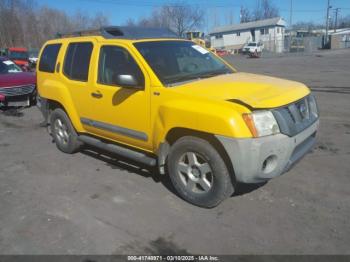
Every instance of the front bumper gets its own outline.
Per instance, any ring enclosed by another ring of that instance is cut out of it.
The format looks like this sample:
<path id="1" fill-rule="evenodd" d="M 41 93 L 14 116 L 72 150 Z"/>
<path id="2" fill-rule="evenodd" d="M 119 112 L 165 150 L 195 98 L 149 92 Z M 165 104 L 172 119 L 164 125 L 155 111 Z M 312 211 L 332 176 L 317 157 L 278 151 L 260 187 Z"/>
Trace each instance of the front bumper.
<path id="1" fill-rule="evenodd" d="M 282 134 L 275 135 L 258 138 L 236 139 L 217 135 L 216 136 L 225 148 L 232 163 L 236 178 L 238 182 L 249 183 L 257 183 L 269 180 L 286 172 L 305 155 L 312 149 L 316 141 L 316 134 L 320 120 L 318 120 L 303 131 L 292 137 Z"/>
<path id="2" fill-rule="evenodd" d="M 26 86 L 22 86 L 10 88 L 0 88 L 0 107 L 17 106 L 32 106 L 36 104 L 36 89 L 35 85 L 24 85 Z"/>

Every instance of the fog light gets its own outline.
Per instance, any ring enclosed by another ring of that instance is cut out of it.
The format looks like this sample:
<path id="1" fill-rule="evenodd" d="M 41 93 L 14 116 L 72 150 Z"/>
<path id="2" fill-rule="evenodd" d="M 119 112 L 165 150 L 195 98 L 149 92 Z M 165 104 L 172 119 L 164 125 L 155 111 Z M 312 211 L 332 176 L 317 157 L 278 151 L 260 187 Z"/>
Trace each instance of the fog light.
<path id="1" fill-rule="evenodd" d="M 276 168 L 277 164 L 277 156 L 275 155 L 271 155 L 268 157 L 263 161 L 262 168 L 263 173 L 267 173 L 265 174 L 272 172 Z"/>

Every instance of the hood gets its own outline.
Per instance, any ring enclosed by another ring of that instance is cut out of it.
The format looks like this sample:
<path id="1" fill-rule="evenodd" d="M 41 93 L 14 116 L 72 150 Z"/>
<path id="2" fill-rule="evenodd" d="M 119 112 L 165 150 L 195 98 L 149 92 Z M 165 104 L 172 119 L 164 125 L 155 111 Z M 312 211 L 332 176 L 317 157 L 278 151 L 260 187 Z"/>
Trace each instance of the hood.
<path id="1" fill-rule="evenodd" d="M 246 73 L 236 73 L 232 74 L 222 75 L 197 81 L 187 83 L 173 88 L 178 92 L 190 95 L 202 96 L 211 99 L 229 101 L 231 100 L 241 102 L 255 108 L 270 108 L 282 106 L 296 101 L 310 93 L 309 89 L 303 84 L 298 82 L 261 75 Z"/>
<path id="2" fill-rule="evenodd" d="M 0 87 L 9 87 L 25 85 L 34 84 L 36 83 L 36 77 L 34 73 L 28 72 L 21 72 L 17 73 L 1 74 L 0 75 Z"/>

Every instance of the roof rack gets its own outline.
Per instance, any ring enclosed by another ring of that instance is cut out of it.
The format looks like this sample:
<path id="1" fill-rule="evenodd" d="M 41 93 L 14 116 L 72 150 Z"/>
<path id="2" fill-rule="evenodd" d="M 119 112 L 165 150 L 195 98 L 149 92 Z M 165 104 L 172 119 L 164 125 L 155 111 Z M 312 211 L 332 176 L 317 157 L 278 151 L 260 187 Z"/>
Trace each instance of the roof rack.
<path id="1" fill-rule="evenodd" d="M 111 39 L 115 38 L 120 39 L 138 39 L 161 38 L 179 38 L 175 33 L 167 28 L 145 27 L 121 26 L 108 26 L 106 27 L 102 27 L 99 29 L 95 29 L 85 30 L 68 33 L 57 33 L 57 38 L 73 37 L 88 36 L 95 35 L 101 36 L 107 39 Z"/>

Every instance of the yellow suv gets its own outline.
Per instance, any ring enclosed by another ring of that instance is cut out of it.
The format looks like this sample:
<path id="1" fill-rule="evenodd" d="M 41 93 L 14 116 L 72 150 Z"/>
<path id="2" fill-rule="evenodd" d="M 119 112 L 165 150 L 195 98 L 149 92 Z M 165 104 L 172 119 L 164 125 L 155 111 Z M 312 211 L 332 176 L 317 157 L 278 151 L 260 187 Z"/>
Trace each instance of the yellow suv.
<path id="1" fill-rule="evenodd" d="M 182 198 L 193 204 L 204 207 L 213 207 L 234 193 L 237 182 L 250 183 L 264 182 L 285 172 L 314 146 L 319 120 L 316 101 L 306 86 L 297 82 L 259 75 L 238 72 L 223 60 L 208 50 L 188 40 L 177 39 L 171 32 L 163 29 L 123 27 L 106 27 L 99 30 L 73 33 L 47 42 L 41 50 L 37 73 L 40 106 L 59 150 L 68 153 L 77 152 L 84 143 L 151 166 L 158 166 L 161 174 L 169 174 L 174 187 Z"/>

